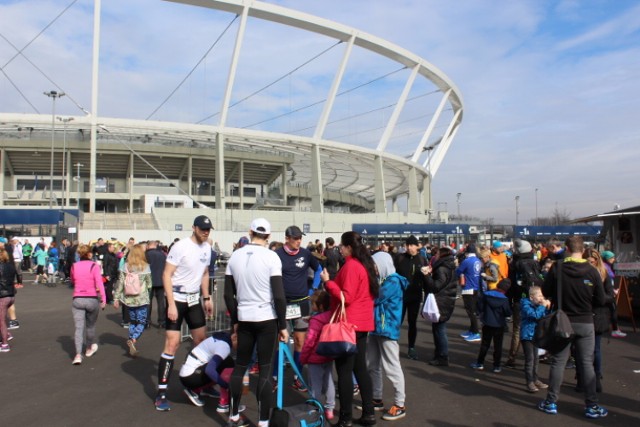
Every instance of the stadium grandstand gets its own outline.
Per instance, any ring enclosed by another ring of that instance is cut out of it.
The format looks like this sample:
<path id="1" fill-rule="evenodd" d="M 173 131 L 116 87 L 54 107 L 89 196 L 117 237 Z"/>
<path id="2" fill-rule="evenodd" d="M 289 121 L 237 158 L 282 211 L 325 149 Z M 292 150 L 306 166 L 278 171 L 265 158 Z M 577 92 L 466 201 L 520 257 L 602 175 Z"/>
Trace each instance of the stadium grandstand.
<path id="1" fill-rule="evenodd" d="M 72 94 L 80 89 L 54 84 L 55 90 L 46 93 L 53 113 L 0 112 L 0 208 L 65 210 L 77 213 L 82 240 L 121 231 L 123 240 L 132 230 L 167 239 L 190 228 L 195 209 L 207 209 L 216 229 L 231 239 L 245 230 L 252 217 L 265 216 L 278 232 L 293 223 L 306 225 L 311 235 L 343 232 L 356 223 L 415 223 L 446 222 L 446 216 L 436 216 L 431 197 L 431 184 L 462 122 L 463 104 L 460 92 L 445 74 L 424 59 L 388 41 L 336 22 L 259 1 L 225 0 L 172 0 L 174 7 L 205 8 L 217 25 L 224 22 L 201 59 L 215 54 L 216 64 L 224 64 L 226 78 L 220 78 L 220 70 L 208 85 L 217 87 L 205 103 L 217 106 L 205 115 L 185 117 L 174 112 L 182 106 L 173 103 L 204 61 L 196 62 L 176 87 L 167 89 L 168 96 L 146 117 L 115 117 L 90 113 Z M 287 59 L 261 83 L 256 83 L 251 54 L 259 50 L 262 31 L 279 37 L 282 28 L 282 46 L 291 41 L 291 33 L 311 36 L 318 52 L 287 50 Z M 100 104 L 99 87 L 100 41 L 109 36 L 100 32 L 100 2 L 96 2 L 93 55 L 98 65 L 92 68 L 91 111 L 97 111 Z M 29 89 L 18 90 L 26 105 L 31 97 L 44 97 L 27 82 Z M 364 57 L 374 57 L 381 65 L 372 70 L 358 68 Z M 57 115 L 62 103 L 78 110 L 77 114 Z M 318 100 L 309 93 L 310 85 L 324 94 Z M 11 87 L 20 87 L 20 78 L 14 76 Z M 27 58 L 29 49 L 12 53 Z M 4 66 L 5 78 L 10 78 L 10 68 Z M 268 100 L 285 99 L 279 105 Z M 12 90 L 4 85 L 4 96 Z"/>

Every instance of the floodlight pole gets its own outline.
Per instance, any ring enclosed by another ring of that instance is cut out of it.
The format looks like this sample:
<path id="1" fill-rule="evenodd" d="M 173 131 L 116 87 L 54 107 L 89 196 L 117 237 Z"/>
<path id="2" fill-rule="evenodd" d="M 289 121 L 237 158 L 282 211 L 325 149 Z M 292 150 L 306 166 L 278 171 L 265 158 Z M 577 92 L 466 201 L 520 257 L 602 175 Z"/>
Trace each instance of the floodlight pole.
<path id="1" fill-rule="evenodd" d="M 64 118 L 62 117 L 57 117 L 57 119 L 63 123 L 63 146 L 62 169 L 62 173 L 63 181 L 62 179 L 63 201 L 63 206 L 65 206 L 66 196 L 66 177 L 65 173 L 66 167 L 66 136 L 67 126 L 70 121 L 74 120 L 73 116 Z"/>
<path id="2" fill-rule="evenodd" d="M 53 99 L 52 100 L 52 138 L 51 147 L 50 170 L 50 179 L 49 208 L 52 209 L 53 197 L 53 179 L 54 157 L 55 133 L 55 104 L 56 98 L 60 98 L 66 94 L 63 92 L 52 91 L 46 92 L 43 94 Z"/>

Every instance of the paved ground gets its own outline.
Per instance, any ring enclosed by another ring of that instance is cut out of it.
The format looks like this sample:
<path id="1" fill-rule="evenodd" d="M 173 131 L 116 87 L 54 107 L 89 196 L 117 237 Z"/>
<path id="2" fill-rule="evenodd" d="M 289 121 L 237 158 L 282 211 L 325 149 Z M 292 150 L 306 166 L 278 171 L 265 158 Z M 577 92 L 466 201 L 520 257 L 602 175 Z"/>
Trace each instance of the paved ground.
<path id="1" fill-rule="evenodd" d="M 129 426 L 224 425 L 225 420 L 215 410 L 215 400 L 209 400 L 203 409 L 191 405 L 181 391 L 175 368 L 168 395 L 173 404 L 169 413 L 156 412 L 152 404 L 157 376 L 157 363 L 163 340 L 162 331 L 154 327 L 146 331 L 139 344 L 141 355 L 136 360 L 127 356 L 126 331 L 119 326 L 119 313 L 109 306 L 100 316 L 97 328 L 100 346 L 98 353 L 78 367 L 70 365 L 74 352 L 71 310 L 71 290 L 62 285 L 52 288 L 36 285 L 30 280 L 17 296 L 18 317 L 21 327 L 13 331 L 12 352 L 0 354 L 0 413 L 3 426 Z M 467 323 L 460 303 L 449 326 L 452 365 L 447 368 L 430 367 L 424 361 L 433 348 L 429 324 L 420 322 L 417 349 L 424 360 L 412 361 L 402 358 L 407 384 L 407 417 L 395 422 L 379 421 L 378 426 L 389 425 L 413 427 L 436 426 L 440 427 L 459 426 L 471 427 L 494 426 L 576 426 L 581 425 L 640 426 L 640 375 L 632 371 L 640 368 L 640 334 L 630 333 L 626 339 L 603 340 L 605 368 L 604 389 L 600 402 L 611 411 L 608 418 L 595 421 L 584 419 L 582 397 L 574 391 L 574 371 L 567 369 L 557 417 L 535 410 L 535 404 L 545 396 L 540 392 L 534 395 L 525 392 L 522 371 L 506 369 L 500 374 L 473 371 L 468 366 L 475 358 L 479 344 L 466 343 L 457 337 Z M 257 419 L 255 397 L 249 393 L 242 401 L 248 405 L 246 414 L 253 422 Z M 303 397 L 289 388 L 286 400 L 297 403 Z M 176 359 L 182 361 L 191 342 L 186 342 Z M 385 391 L 385 403 L 391 403 L 392 390 L 389 385 Z M 547 377 L 548 365 L 541 365 L 542 379 Z M 406 349 L 406 332 L 402 341 L 403 354 Z M 627 332 L 632 328 L 622 323 Z"/>

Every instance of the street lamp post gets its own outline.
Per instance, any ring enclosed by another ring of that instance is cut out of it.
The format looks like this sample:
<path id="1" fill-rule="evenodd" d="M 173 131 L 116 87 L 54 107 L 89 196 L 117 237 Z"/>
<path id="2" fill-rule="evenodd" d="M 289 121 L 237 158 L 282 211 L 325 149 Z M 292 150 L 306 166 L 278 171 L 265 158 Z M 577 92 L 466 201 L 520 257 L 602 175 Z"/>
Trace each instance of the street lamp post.
<path id="1" fill-rule="evenodd" d="M 73 116 L 64 118 L 62 117 L 57 117 L 57 119 L 63 123 L 63 145 L 62 168 L 62 173 L 63 181 L 62 179 L 63 201 L 63 205 L 67 204 L 66 203 L 66 177 L 65 173 L 66 165 L 66 136 L 67 126 L 70 121 L 74 120 Z"/>
<path id="2" fill-rule="evenodd" d="M 79 201 L 80 197 L 80 167 L 81 167 L 85 166 L 79 162 L 74 165 L 75 166 L 77 167 L 76 183 L 77 181 L 77 209 L 80 209 Z"/>
<path id="3" fill-rule="evenodd" d="M 66 94 L 63 92 L 58 92 L 53 90 L 49 92 L 44 92 L 44 94 L 52 99 L 52 137 L 51 148 L 50 171 L 50 183 L 49 204 L 49 208 L 52 209 L 53 197 L 53 178 L 54 156 L 55 134 L 55 104 L 56 98 L 60 98 Z"/>
<path id="4" fill-rule="evenodd" d="M 515 225 L 518 226 L 519 207 L 519 202 L 520 196 L 515 196 L 516 212 L 515 211 L 516 216 Z"/>
<path id="5" fill-rule="evenodd" d="M 462 193 L 458 192 L 456 196 L 457 198 L 457 214 L 458 220 L 460 223 L 461 218 L 460 217 L 460 200 Z"/>
<path id="6" fill-rule="evenodd" d="M 538 226 L 538 188 L 535 188 L 535 225 Z"/>

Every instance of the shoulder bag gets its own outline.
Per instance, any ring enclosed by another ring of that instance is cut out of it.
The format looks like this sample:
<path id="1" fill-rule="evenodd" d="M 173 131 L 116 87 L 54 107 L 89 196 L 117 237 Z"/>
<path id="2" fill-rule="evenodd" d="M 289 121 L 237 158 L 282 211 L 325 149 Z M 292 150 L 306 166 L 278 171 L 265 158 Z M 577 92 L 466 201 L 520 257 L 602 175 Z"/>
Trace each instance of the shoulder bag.
<path id="1" fill-rule="evenodd" d="M 547 350 L 552 354 L 560 352 L 563 349 L 571 342 L 574 336 L 574 331 L 567 315 L 562 309 L 562 263 L 561 259 L 557 264 L 557 306 L 555 310 L 538 321 L 535 331 L 534 342 L 537 347 Z"/>
<path id="2" fill-rule="evenodd" d="M 316 353 L 323 356 L 334 358 L 338 358 L 350 354 L 357 353 L 355 325 L 351 324 L 347 322 L 345 306 L 344 296 L 341 292 L 341 301 L 339 306 L 334 312 L 329 323 L 323 326 L 316 349 Z"/>

